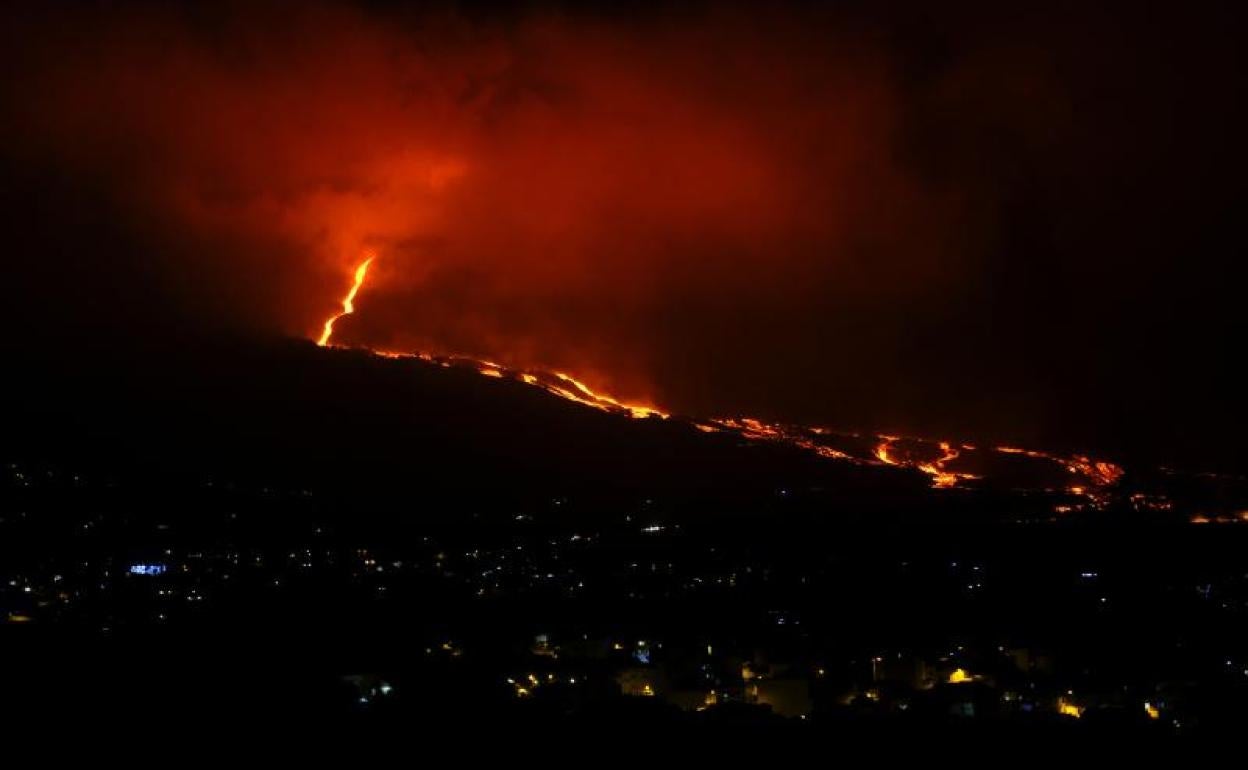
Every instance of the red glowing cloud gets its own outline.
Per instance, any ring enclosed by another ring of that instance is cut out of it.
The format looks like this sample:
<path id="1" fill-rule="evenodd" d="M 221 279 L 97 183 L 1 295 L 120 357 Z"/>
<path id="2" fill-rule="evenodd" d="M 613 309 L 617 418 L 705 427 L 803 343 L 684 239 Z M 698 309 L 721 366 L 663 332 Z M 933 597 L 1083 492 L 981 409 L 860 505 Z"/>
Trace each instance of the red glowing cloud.
<path id="1" fill-rule="evenodd" d="M 543 363 L 624 381 L 623 388 L 651 387 L 650 335 L 690 294 L 745 303 L 862 280 L 864 250 L 881 241 L 920 239 L 940 251 L 925 207 L 938 204 L 901 173 L 889 155 L 895 110 L 884 69 L 867 48 L 803 32 L 795 20 L 763 23 L 727 14 L 673 24 L 660 19 L 630 27 L 544 16 L 506 25 L 468 24 L 450 15 L 389 24 L 355 11 L 320 7 L 287 13 L 227 15 L 198 27 L 175 15 L 104 19 L 97 30 L 65 30 L 61 46 L 43 47 L 24 63 L 40 95 L 21 116 L 42 150 L 82 172 L 98 175 L 143 213 L 152 238 L 172 237 L 187 260 L 175 269 L 208 274 L 231 295 L 219 312 L 283 333 L 315 337 L 347 274 L 366 248 L 379 254 L 362 312 L 342 322 L 338 338 L 388 346 L 469 352 L 518 363 Z M 912 257 L 906 271 L 916 281 L 939 276 Z"/>
<path id="2" fill-rule="evenodd" d="M 936 435 L 956 435 L 982 415 L 1009 415 L 1006 437 L 1033 442 L 1049 423 L 1091 424 L 1118 395 L 1130 338 L 1170 333 L 1166 317 L 1190 317 L 1145 304 L 1192 233 L 1219 232 L 1221 214 L 1181 191 L 1212 188 L 1228 166 L 1214 142 L 1188 142 L 1171 119 L 1194 93 L 1222 93 L 1216 74 L 1237 71 L 1216 38 L 1169 60 L 1155 56 L 1151 29 L 1126 29 L 1112 13 L 989 12 L 975 7 L 929 16 L 861 10 L 692 8 L 612 13 L 392 11 L 364 5 L 244 5 L 199 9 L 77 10 L 15 6 L 0 35 L 7 75 L 1 91 L 0 160 L 31 189 L 13 195 L 24 206 L 39 206 L 64 257 L 27 283 L 45 291 L 69 271 L 82 274 L 65 305 L 91 305 L 101 279 L 139 288 L 104 312 L 159 315 L 149 304 L 175 308 L 181 322 L 317 339 L 366 251 L 378 254 L 352 313 L 335 324 L 334 340 L 389 349 L 461 353 L 510 365 L 568 372 L 611 393 L 693 412 L 759 414 L 926 433 L 925 417 L 940 416 Z M 71 241 L 69 218 L 86 231 L 108 230 L 125 244 L 106 253 Z M 1070 365 L 1086 391 L 1055 398 L 1050 374 Z M 1175 59 L 1202 76 L 1177 80 Z M 1187 184 L 1148 185 L 1159 172 Z M 1113 349 L 1071 343 L 1094 335 Z M 1205 124 L 1232 136 L 1233 120 Z"/>

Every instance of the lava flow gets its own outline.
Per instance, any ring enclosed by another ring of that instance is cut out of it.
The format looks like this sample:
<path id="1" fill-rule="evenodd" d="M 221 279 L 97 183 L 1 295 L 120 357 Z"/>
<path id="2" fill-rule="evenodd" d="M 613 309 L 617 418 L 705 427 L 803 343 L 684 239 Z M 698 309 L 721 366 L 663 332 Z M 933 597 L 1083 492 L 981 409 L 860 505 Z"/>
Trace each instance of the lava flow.
<path id="1" fill-rule="evenodd" d="M 369 266 L 377 255 L 370 252 L 366 259 L 358 266 L 354 272 L 353 284 L 341 304 L 342 310 L 328 318 L 324 323 L 321 335 L 317 342 L 318 346 L 324 347 L 328 345 L 329 341 L 332 336 L 335 322 L 344 316 L 355 313 L 354 300 L 366 277 Z"/>
<path id="2" fill-rule="evenodd" d="M 1064 466 L 1069 473 L 1081 476 L 1088 480 L 1092 485 L 1101 487 L 1114 485 L 1123 477 L 1124 471 L 1121 467 L 1113 463 L 1095 460 L 1083 455 L 1075 455 L 1064 457 L 1038 451 L 1006 446 L 995 447 L 997 453 L 1020 455 L 1036 459 L 1046 460 Z"/>
<path id="3" fill-rule="evenodd" d="M 370 349 L 372 353 L 389 358 L 415 358 L 448 367 L 461 366 L 472 368 L 484 376 L 519 380 L 570 401 L 611 413 L 623 414 L 633 418 L 668 418 L 668 414 L 650 405 L 623 402 L 609 395 L 595 391 L 586 384 L 571 375 L 562 372 L 530 371 L 513 371 L 493 362 L 457 355 L 444 356 L 427 353 L 408 353 Z M 341 303 L 342 310 L 325 320 L 317 345 L 323 347 L 332 347 L 331 340 L 335 322 L 344 316 L 355 313 L 354 300 L 367 277 L 369 266 L 376 258 L 376 253 L 369 252 L 367 258 L 354 271 L 353 284 Z"/>
<path id="4" fill-rule="evenodd" d="M 554 376 L 568 387 L 563 388 L 547 387 L 547 389 L 567 399 L 598 408 L 612 408 L 625 411 L 632 417 L 640 419 L 651 417 L 667 418 L 668 414 L 649 406 L 623 403 L 607 395 L 595 392 L 582 382 L 565 373 L 553 372 Z M 535 374 L 530 374 L 523 379 L 530 384 L 540 384 Z"/>
<path id="5" fill-rule="evenodd" d="M 785 424 L 742 416 L 684 420 L 699 431 L 731 435 L 750 442 L 769 442 L 790 446 L 832 460 L 868 465 L 880 465 L 913 469 L 929 476 L 933 488 L 946 489 L 964 487 L 984 479 L 981 474 L 949 467 L 955 462 L 978 470 L 1003 455 L 1018 455 L 1051 470 L 1055 466 L 1073 476 L 1071 483 L 1048 489 L 1074 495 L 1097 507 L 1105 503 L 1124 475 L 1121 466 L 1080 455 L 1065 456 L 1005 446 L 986 448 L 918 438 L 883 435 L 862 435 L 835 431 L 827 428 Z M 537 369 L 511 369 L 494 362 L 461 355 L 390 351 L 368 348 L 369 353 L 386 358 L 415 359 L 443 367 L 470 369 L 486 377 L 511 380 L 541 389 L 560 398 L 605 412 L 635 419 L 669 419 L 672 415 L 649 404 L 628 403 L 594 390 L 571 374 Z M 339 347 L 331 342 L 334 324 L 340 318 L 355 312 L 354 301 L 376 256 L 371 251 L 354 272 L 352 285 L 341 303 L 342 310 L 326 320 L 317 344 L 323 347 Z M 1061 506 L 1061 510 L 1072 510 L 1072 506 Z"/>
<path id="6" fill-rule="evenodd" d="M 902 440 L 898 437 L 881 435 L 881 441 L 875 449 L 874 454 L 879 461 L 887 465 L 915 468 L 931 477 L 933 486 L 940 488 L 949 488 L 958 486 L 961 482 L 980 478 L 974 474 L 955 472 L 947 469 L 946 465 L 961 456 L 961 451 L 947 442 L 939 442 L 936 446 L 941 453 L 939 457 L 932 459 L 924 459 L 913 457 L 908 453 L 899 452 L 897 444 Z"/>

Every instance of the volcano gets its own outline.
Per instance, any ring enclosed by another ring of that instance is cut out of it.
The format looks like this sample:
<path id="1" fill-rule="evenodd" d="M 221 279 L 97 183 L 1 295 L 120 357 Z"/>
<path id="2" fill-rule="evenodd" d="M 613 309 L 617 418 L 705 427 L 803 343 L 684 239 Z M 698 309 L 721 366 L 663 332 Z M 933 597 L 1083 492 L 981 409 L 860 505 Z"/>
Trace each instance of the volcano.
<path id="1" fill-rule="evenodd" d="M 1001 505 L 1009 515 L 1050 518 L 1119 510 L 1187 518 L 1197 522 L 1238 521 L 1248 483 L 1238 477 L 1119 465 L 1075 452 L 978 445 L 971 442 L 848 432 L 741 417 L 682 416 L 626 405 L 590 391 L 568 375 L 512 370 L 470 358 L 321 347 L 303 340 L 223 341 L 165 347 L 148 346 L 12 362 L 23 375 L 6 383 L 10 403 L 22 405 L 4 439 L 12 456 L 145 463 L 156 473 L 218 473 L 310 489 L 365 507 L 395 508 L 404 499 L 438 497 L 454 508 L 570 495 L 693 500 L 700 507 L 744 505 L 782 490 L 817 490 L 831 510 L 961 508 Z"/>

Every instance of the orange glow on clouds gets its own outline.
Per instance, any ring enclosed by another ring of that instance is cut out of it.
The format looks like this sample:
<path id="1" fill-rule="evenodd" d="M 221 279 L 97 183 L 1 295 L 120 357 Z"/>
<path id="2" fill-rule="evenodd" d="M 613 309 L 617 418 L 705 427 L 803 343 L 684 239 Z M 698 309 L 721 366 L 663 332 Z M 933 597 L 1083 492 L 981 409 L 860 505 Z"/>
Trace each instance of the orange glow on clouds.
<path id="1" fill-rule="evenodd" d="M 908 265 L 906 281 L 917 285 L 944 275 L 930 213 L 944 204 L 930 199 L 924 209 L 898 205 L 927 196 L 898 166 L 885 138 L 896 117 L 886 67 L 868 51 L 829 44 L 829 35 L 808 33 L 801 19 L 759 19 L 709 9 L 700 23 L 672 25 L 643 16 L 633 25 L 535 12 L 510 21 L 418 13 L 405 24 L 364 9 L 312 3 L 291 8 L 222 12 L 214 32 L 174 11 L 124 11 L 77 30 L 48 22 L 47 41 L 11 80 L 13 90 L 29 90 L 28 107 L 9 121 L 31 143 L 27 154 L 60 159 L 86 180 L 104 180 L 123 208 L 143 212 L 136 229 L 156 243 L 186 239 L 175 266 L 152 264 L 151 270 L 210 277 L 230 303 L 213 322 L 380 349 L 452 351 L 571 374 L 559 387 L 596 403 L 607 386 L 619 403 L 658 400 L 686 403 L 669 392 L 683 377 L 658 378 L 661 312 L 697 313 L 685 297 L 788 295 L 788 303 L 823 301 L 808 274 L 853 245 L 888 212 L 887 240 L 924 232 L 924 263 Z M 370 285 L 370 313 L 344 321 L 348 308 L 326 325 L 323 287 L 351 268 L 366 248 L 385 253 L 386 281 Z"/>
<path id="2" fill-rule="evenodd" d="M 792 424 L 817 423 L 1042 446 L 1103 446 L 1139 453 L 1127 432 L 1167 451 L 1175 439 L 1205 452 L 1190 425 L 1217 425 L 1188 372 L 1235 359 L 1219 352 L 1234 327 L 1232 280 L 1208 284 L 1218 297 L 1178 312 L 1166 303 L 1200 296 L 1224 249 L 1192 247 L 1191 234 L 1241 233 L 1225 205 L 1241 185 L 1225 155 L 1240 144 L 1226 82 L 1239 41 L 1160 61 L 1153 40 L 1115 14 L 1072 9 L 1030 16 L 943 8 L 916 26 L 911 15 L 877 3 L 647 4 L 623 14 L 597 3 L 400 3 L 14 3 L 1 12 L 0 148 L 14 213 L 12 253 L 58 236 L 46 259 L 21 260 L 19 285 L 48 293 L 14 312 L 44 320 L 18 339 L 52 326 L 68 341 L 92 334 L 110 282 L 128 296 L 110 304 L 109 324 L 145 333 L 159 316 L 210 338 L 295 336 L 376 350 L 433 351 L 492 361 L 603 408 L 712 415 L 767 414 L 754 433 L 773 432 L 822 452 L 840 451 Z M 912 458 L 934 483 L 959 485 L 973 453 L 957 442 Z M 383 255 L 384 275 L 369 275 L 366 312 L 331 315 L 368 249 Z M 1112 485 L 1117 469 L 1066 457 L 1073 487 Z M 1136 377 L 1137 341 L 1161 334 L 1191 343 L 1152 348 L 1154 377 Z M 1174 291 L 1169 265 L 1184 252 L 1199 256 L 1177 262 L 1192 290 Z M 1222 190 L 1161 181 L 1192 180 L 1197 171 L 1222 180 Z M 1158 404 L 1168 412 L 1164 425 L 1133 416 Z M 882 450 L 909 463 L 904 445 Z M 1243 407 L 1228 389 L 1219 406 Z"/>

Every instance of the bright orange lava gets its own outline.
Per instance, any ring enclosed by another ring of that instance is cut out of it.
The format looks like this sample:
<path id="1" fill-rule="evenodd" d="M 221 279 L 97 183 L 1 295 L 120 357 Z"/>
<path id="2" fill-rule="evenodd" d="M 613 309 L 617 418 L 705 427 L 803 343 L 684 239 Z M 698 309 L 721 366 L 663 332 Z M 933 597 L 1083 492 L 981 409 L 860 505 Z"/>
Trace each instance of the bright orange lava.
<path id="1" fill-rule="evenodd" d="M 897 453 L 894 446 L 901 438 L 893 436 L 880 436 L 881 441 L 873 452 L 879 461 L 887 465 L 915 468 L 931 477 L 933 486 L 940 488 L 951 488 L 957 486 L 960 482 L 979 478 L 973 474 L 954 472 L 946 469 L 945 465 L 961 456 L 961 452 L 947 442 L 939 442 L 938 446 L 941 453 L 939 458 L 929 461 L 914 459 Z"/>
<path id="2" fill-rule="evenodd" d="M 366 277 L 369 266 L 377 255 L 370 252 L 368 256 L 355 270 L 353 284 L 347 294 L 342 301 L 342 310 L 332 316 L 324 322 L 322 333 L 317 342 L 318 346 L 325 347 L 328 343 L 333 333 L 334 323 L 343 316 L 355 313 L 354 300 Z"/>
<path id="3" fill-rule="evenodd" d="M 607 394 L 595 391 L 583 382 L 568 374 L 560 372 L 513 372 L 494 362 L 459 356 L 436 356 L 426 353 L 413 354 L 369 349 L 375 354 L 391 358 L 413 357 L 447 366 L 470 365 L 486 377 L 517 379 L 568 400 L 608 412 L 625 414 L 634 418 L 668 418 L 668 414 L 649 405 L 623 402 Z M 342 301 L 342 311 L 325 320 L 322 333 L 316 344 L 322 347 L 330 346 L 334 323 L 340 318 L 355 312 L 354 300 L 367 277 L 369 265 L 377 258 L 375 253 L 370 252 L 366 260 L 355 269 L 353 285 Z"/>
<path id="4" fill-rule="evenodd" d="M 954 488 L 981 478 L 975 474 L 948 469 L 948 465 L 966 453 L 976 455 L 977 447 L 896 436 L 875 435 L 867 451 L 847 450 L 830 445 L 838 439 L 859 438 L 858 434 L 844 434 L 824 428 L 774 423 L 746 417 L 726 417 L 691 421 L 692 426 L 704 432 L 734 434 L 746 440 L 782 443 L 808 451 L 825 458 L 862 464 L 877 463 L 892 466 L 913 468 L 928 475 L 935 488 Z M 595 390 L 571 375 L 556 371 L 536 369 L 514 370 L 494 362 L 465 356 L 388 351 L 368 348 L 370 353 L 386 358 L 405 359 L 413 358 L 444 367 L 467 368 L 487 377 L 523 383 L 570 401 L 606 412 L 638 419 L 666 419 L 671 415 L 651 405 L 624 402 Z M 1064 456 L 1006 446 L 984 450 L 1004 454 L 1016 454 L 1059 465 L 1080 480 L 1077 484 L 1065 487 L 1069 493 L 1085 497 L 1094 505 L 1102 502 L 1105 490 L 1114 487 L 1123 475 L 1122 467 L 1080 455 Z M 334 324 L 339 318 L 355 312 L 354 302 L 377 255 L 369 251 L 366 259 L 356 267 L 351 288 L 342 301 L 342 310 L 325 321 L 318 345 L 330 348 Z"/>
<path id="5" fill-rule="evenodd" d="M 595 392 L 582 382 L 564 373 L 554 372 L 554 376 L 563 382 L 571 386 L 573 390 L 553 388 L 548 389 L 574 401 L 598 408 L 612 407 L 625 411 L 631 416 L 638 419 L 650 417 L 666 418 L 670 415 L 649 406 L 623 403 L 605 394 Z"/>

